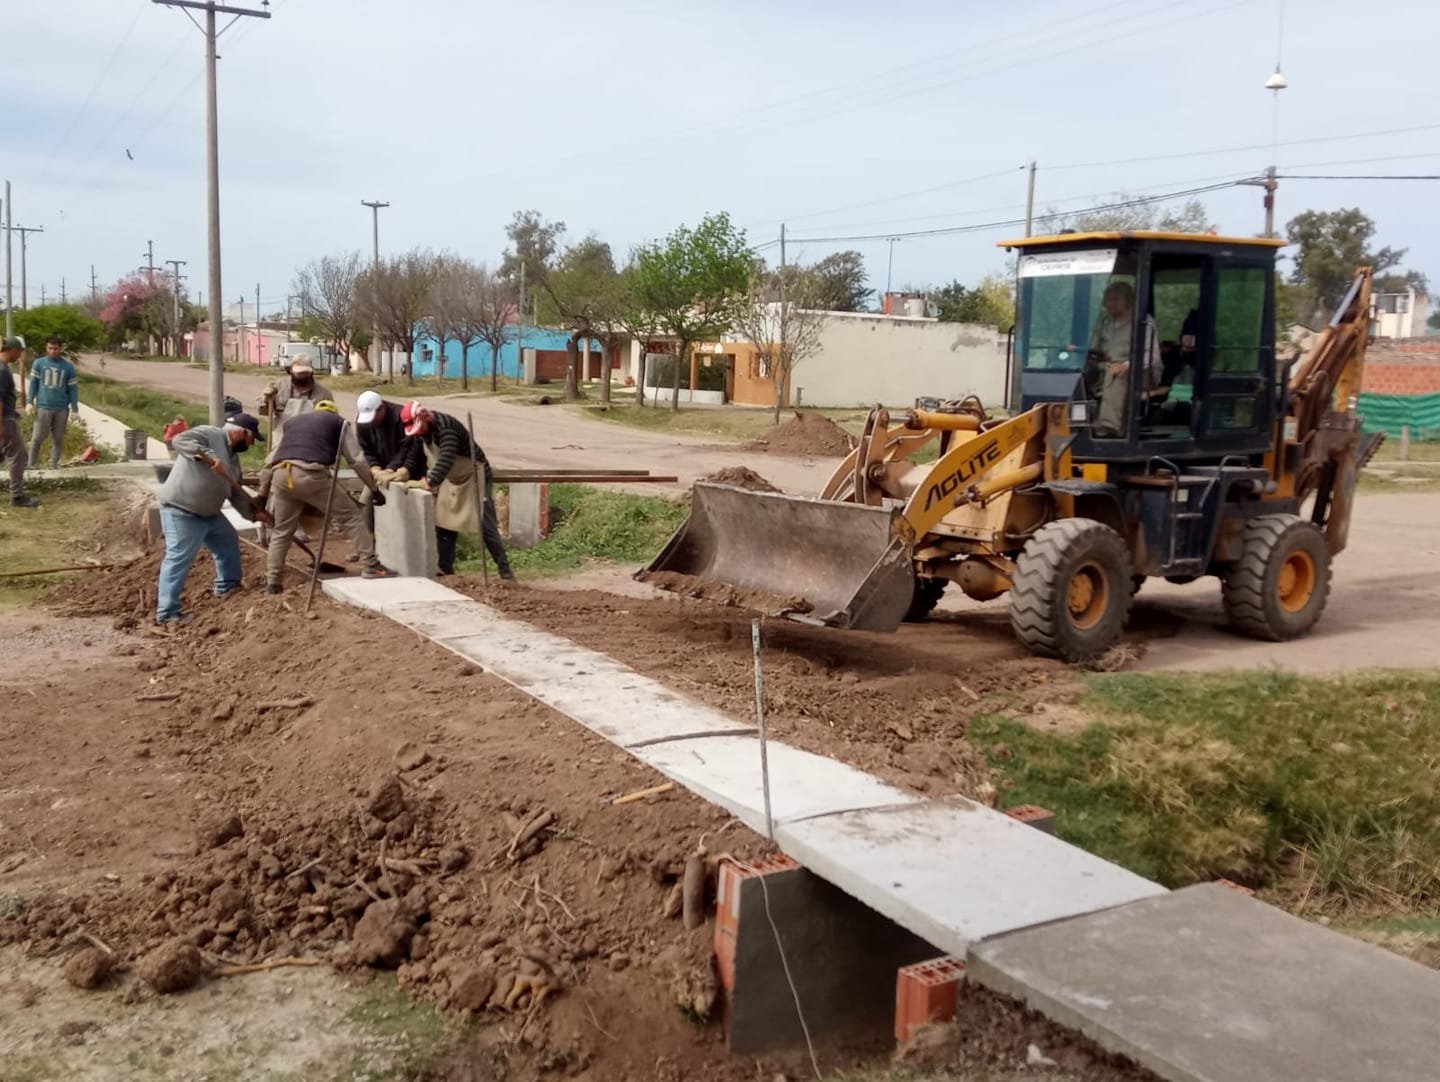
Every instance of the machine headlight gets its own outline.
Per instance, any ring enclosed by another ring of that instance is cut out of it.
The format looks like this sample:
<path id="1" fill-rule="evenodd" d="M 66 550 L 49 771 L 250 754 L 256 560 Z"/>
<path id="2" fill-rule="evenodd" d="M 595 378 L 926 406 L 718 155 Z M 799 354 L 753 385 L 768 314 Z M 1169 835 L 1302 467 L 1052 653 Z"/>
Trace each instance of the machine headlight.
<path id="1" fill-rule="evenodd" d="M 1072 401 L 1069 406 L 1069 419 L 1071 424 L 1075 426 L 1082 426 L 1090 424 L 1090 413 L 1088 401 Z"/>

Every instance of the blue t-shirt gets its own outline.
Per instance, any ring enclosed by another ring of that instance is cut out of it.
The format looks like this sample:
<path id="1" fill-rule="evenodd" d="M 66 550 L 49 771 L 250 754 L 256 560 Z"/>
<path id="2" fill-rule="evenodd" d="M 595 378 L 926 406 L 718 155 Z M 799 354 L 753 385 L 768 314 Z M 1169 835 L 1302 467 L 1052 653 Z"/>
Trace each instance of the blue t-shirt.
<path id="1" fill-rule="evenodd" d="M 78 411 L 78 376 L 73 364 L 63 358 L 53 358 L 42 356 L 37 358 L 31 370 L 28 382 L 28 401 L 38 409 Z"/>

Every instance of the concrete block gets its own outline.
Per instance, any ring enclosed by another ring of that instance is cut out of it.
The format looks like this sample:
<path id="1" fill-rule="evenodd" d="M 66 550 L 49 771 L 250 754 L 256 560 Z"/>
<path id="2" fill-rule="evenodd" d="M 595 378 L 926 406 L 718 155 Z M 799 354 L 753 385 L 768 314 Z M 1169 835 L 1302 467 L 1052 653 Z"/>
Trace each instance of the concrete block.
<path id="1" fill-rule="evenodd" d="M 638 759 L 733 814 L 750 828 L 763 834 L 765 830 L 764 800 L 758 737 L 726 735 L 650 744 L 630 749 Z M 917 803 L 917 798 L 866 773 L 834 760 L 771 740 L 768 753 L 773 821 L 776 825 L 858 809 L 892 807 Z"/>
<path id="2" fill-rule="evenodd" d="M 321 584 L 325 593 L 338 601 L 378 613 L 384 613 L 389 608 L 419 601 L 436 602 L 469 601 L 465 596 L 429 579 L 418 577 L 400 577 L 388 579 L 366 580 L 355 576 L 322 580 Z"/>
<path id="3" fill-rule="evenodd" d="M 427 491 L 407 488 L 401 484 L 392 484 L 387 488 L 385 505 L 375 509 L 375 538 L 377 555 L 381 563 L 402 575 L 434 578 L 438 571 L 438 554 L 435 535 L 435 513 L 434 496 Z"/>
<path id="4" fill-rule="evenodd" d="M 949 954 L 964 958 L 972 943 L 997 934 L 1078 915 L 1166 893 L 1163 887 L 980 804 L 952 797 L 898 808 L 851 812 L 786 824 L 777 829 L 777 839 L 784 852 L 883 914 L 909 928 Z"/>
<path id="5" fill-rule="evenodd" d="M 1440 972 L 1283 912 L 1220 884 L 1203 884 L 1103 912 L 1006 935 L 976 946 L 968 960 L 969 978 L 1016 999 L 1173 1082 L 1406 1082 L 1435 1078 L 1440 1060 Z"/>
<path id="6" fill-rule="evenodd" d="M 533 547 L 548 534 L 548 484 L 511 483 L 508 490 L 509 503 L 508 543 L 513 547 L 523 549 Z"/>
<path id="7" fill-rule="evenodd" d="M 717 924 L 717 963 L 725 990 L 727 1034 L 732 1053 L 753 1054 L 804 1046 L 800 1011 L 813 1042 L 830 1046 L 868 1043 L 893 1031 L 895 975 L 899 968 L 936 955 L 935 948 L 806 870 L 796 867 L 770 869 L 754 875 L 732 865 L 722 865 L 721 888 L 733 916 L 733 927 Z"/>

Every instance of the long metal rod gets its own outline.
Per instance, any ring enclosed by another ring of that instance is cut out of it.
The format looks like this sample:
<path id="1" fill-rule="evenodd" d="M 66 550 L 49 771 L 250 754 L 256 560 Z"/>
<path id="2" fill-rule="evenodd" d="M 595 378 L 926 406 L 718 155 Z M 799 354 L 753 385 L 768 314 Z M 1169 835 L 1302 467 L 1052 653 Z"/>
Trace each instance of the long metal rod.
<path id="1" fill-rule="evenodd" d="M 322 563 L 338 478 L 341 455 L 340 448 L 344 448 L 349 422 L 344 421 L 342 427 L 337 445 L 335 461 L 332 467 L 330 484 L 321 530 L 311 574 L 304 612 L 308 612 L 311 606 Z"/>
<path id="2" fill-rule="evenodd" d="M 761 638 L 761 621 L 756 619 L 752 621 L 752 642 L 754 671 L 756 715 L 759 737 L 761 764 L 761 775 L 766 827 L 766 835 L 773 843 L 774 835 L 770 785 L 768 767 L 768 755 L 767 734 L 765 722 L 763 680 L 760 654 Z"/>
<path id="3" fill-rule="evenodd" d="M 484 584 L 488 589 L 489 581 L 488 564 L 484 533 L 484 491 L 480 478 L 480 471 L 486 467 L 474 457 L 478 447 L 475 438 L 472 412 L 467 411 L 467 430 L 471 444 L 472 462 L 472 469 L 471 473 L 474 490 L 477 518 L 477 531 Z"/>

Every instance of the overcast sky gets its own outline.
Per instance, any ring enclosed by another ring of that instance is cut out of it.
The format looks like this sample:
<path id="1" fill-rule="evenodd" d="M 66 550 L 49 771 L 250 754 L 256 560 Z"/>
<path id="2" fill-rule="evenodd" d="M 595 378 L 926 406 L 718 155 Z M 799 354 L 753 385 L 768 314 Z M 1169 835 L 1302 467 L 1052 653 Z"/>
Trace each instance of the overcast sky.
<path id="1" fill-rule="evenodd" d="M 221 38 L 220 105 L 224 295 L 229 303 L 260 288 L 266 311 L 282 308 L 296 266 L 320 254 L 370 246 L 370 216 L 360 199 L 389 200 L 380 218 L 382 251 L 425 245 L 495 261 L 512 211 L 529 207 L 610 242 L 621 261 L 632 245 L 725 209 L 757 245 L 775 239 L 783 219 L 802 259 L 853 246 L 865 254 L 874 288 L 886 285 L 887 242 L 811 240 L 1001 221 L 1023 215 L 1026 160 L 1039 161 L 1037 207 L 1077 209 L 1117 193 L 1163 193 L 1255 174 L 1271 162 L 1272 98 L 1263 88 L 1280 46 L 1280 0 L 915 0 L 888 10 L 874 0 L 528 0 L 273 0 L 271 20 L 243 19 Z M 92 263 L 103 285 L 140 265 L 150 239 L 158 259 L 187 259 L 191 296 L 205 288 L 203 38 L 182 12 L 144 0 L 11 0 L 6 6 L 0 125 L 0 174 L 13 181 L 16 223 L 45 229 L 30 239 L 29 297 L 87 288 Z M 1440 123 L 1434 77 L 1440 46 L 1440 10 L 1432 0 L 1395 0 L 1361 10 L 1344 0 L 1289 0 L 1284 21 L 1278 160 L 1282 173 L 1440 173 Z M 1279 222 L 1306 208 L 1361 207 L 1378 222 L 1378 243 L 1410 248 L 1406 264 L 1440 281 L 1440 185 L 1428 181 L 1282 180 Z M 894 287 L 973 279 L 1004 264 L 993 242 L 1017 231 L 1010 226 L 895 244 Z M 1201 197 L 1223 230 L 1252 235 L 1262 227 L 1261 191 L 1240 186 Z"/>

